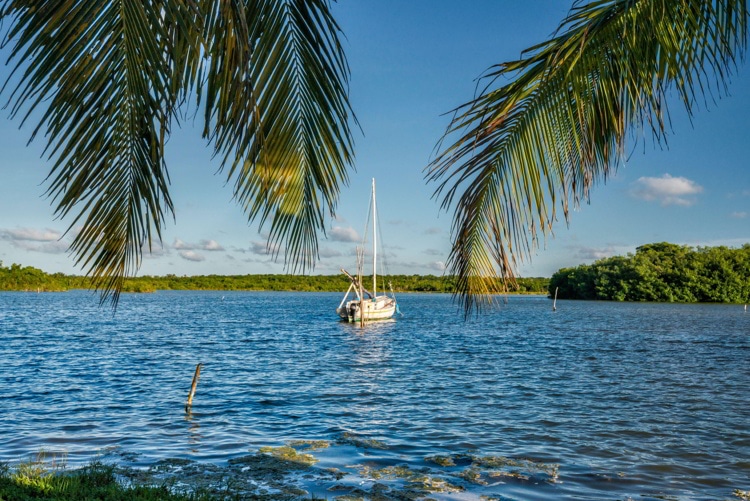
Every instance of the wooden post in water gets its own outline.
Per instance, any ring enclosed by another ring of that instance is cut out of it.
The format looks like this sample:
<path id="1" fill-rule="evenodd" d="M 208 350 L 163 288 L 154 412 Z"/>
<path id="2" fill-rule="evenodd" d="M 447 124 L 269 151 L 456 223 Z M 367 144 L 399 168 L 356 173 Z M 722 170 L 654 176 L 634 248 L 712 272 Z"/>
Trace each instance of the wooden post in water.
<path id="1" fill-rule="evenodd" d="M 192 382 L 191 389 L 188 395 L 187 401 L 185 407 L 186 412 L 190 412 L 191 407 L 194 396 L 200 375 L 201 368 L 203 363 L 199 363 L 196 367 L 194 375 Z"/>
<path id="2" fill-rule="evenodd" d="M 555 292 L 553 304 L 553 311 L 556 311 L 556 304 L 558 289 L 558 287 L 556 287 Z"/>

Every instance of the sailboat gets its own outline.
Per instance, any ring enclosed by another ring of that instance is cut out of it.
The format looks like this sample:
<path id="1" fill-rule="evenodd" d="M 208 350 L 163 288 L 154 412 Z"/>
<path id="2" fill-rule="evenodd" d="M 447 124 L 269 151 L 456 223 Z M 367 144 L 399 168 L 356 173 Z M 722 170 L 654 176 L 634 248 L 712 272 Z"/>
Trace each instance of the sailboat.
<path id="1" fill-rule="evenodd" d="M 350 279 L 350 285 L 336 311 L 341 319 L 352 322 L 383 320 L 392 318 L 397 309 L 396 298 L 385 294 L 378 295 L 377 282 L 377 219 L 375 181 L 373 177 L 371 199 L 373 226 L 373 237 L 372 248 L 373 262 L 372 291 L 365 289 L 360 278 L 351 274 L 342 268 L 341 271 Z M 358 257 L 361 266 L 363 254 Z M 350 294 L 354 291 L 354 297 L 350 299 Z"/>

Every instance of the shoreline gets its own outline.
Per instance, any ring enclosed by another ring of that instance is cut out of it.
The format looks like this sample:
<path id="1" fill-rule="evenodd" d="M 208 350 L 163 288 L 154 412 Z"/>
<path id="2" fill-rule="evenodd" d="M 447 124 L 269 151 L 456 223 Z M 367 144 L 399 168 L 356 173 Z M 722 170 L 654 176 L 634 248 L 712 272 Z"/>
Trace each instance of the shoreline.
<path id="1" fill-rule="evenodd" d="M 255 452 L 219 461 L 204 461 L 181 458 L 165 458 L 143 466 L 125 466 L 132 457 L 129 453 L 114 451 L 83 466 L 68 468 L 64 457 L 41 453 L 35 459 L 13 466 L 0 467 L 0 500 L 9 489 L 8 483 L 14 483 L 31 497 L 33 490 L 28 484 L 64 484 L 66 479 L 83 479 L 92 474 L 107 478 L 111 488 L 125 492 L 135 489 L 144 489 L 155 494 L 154 499 L 162 499 L 165 492 L 177 499 L 183 498 L 208 500 L 229 499 L 265 499 L 269 501 L 296 499 L 337 499 L 341 501 L 367 499 L 398 499 L 407 500 L 462 493 L 460 497 L 481 499 L 480 492 L 485 493 L 488 485 L 497 485 L 497 479 L 503 479 L 503 483 L 538 483 L 552 485 L 558 484 L 559 465 L 526 459 L 463 453 L 436 455 L 398 460 L 379 455 L 378 451 L 386 451 L 390 448 L 387 443 L 350 433 L 344 433 L 335 440 L 291 440 L 280 446 L 262 447 Z M 342 466 L 333 466 L 331 458 L 337 458 Z M 67 500 L 77 493 L 66 492 Z M 29 477 L 36 477 L 37 482 L 28 482 Z"/>

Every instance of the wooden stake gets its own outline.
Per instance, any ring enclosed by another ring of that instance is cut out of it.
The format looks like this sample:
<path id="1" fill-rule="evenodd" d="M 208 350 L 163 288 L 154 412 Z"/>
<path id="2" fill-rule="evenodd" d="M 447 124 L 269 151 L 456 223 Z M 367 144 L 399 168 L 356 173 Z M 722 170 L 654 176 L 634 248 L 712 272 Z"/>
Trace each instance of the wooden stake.
<path id="1" fill-rule="evenodd" d="M 193 398 L 195 393 L 199 378 L 202 365 L 202 363 L 198 363 L 196 367 L 192 383 L 191 389 L 189 393 L 185 407 L 186 411 L 190 412 L 189 411 L 192 405 Z"/>
<path id="2" fill-rule="evenodd" d="M 556 311 L 556 301 L 557 299 L 558 287 L 556 287 L 555 292 L 555 294 L 553 304 L 553 311 Z"/>

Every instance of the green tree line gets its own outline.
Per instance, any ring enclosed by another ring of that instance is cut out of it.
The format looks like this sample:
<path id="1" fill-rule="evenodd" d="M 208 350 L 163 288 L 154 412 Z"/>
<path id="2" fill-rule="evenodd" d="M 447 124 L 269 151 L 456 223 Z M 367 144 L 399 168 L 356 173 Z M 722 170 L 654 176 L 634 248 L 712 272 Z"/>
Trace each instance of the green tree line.
<path id="1" fill-rule="evenodd" d="M 204 140 L 221 162 L 220 169 L 248 218 L 269 230 L 269 246 L 285 247 L 284 260 L 292 271 L 313 269 L 319 249 L 318 239 L 354 169 L 356 117 L 349 98 L 350 69 L 330 0 L 241 2 L 174 0 L 123 3 L 115 0 L 48 2 L 0 0 L 0 48 L 7 48 L 8 77 L 1 86 L 11 117 L 32 126 L 31 139 L 41 139 L 50 168 L 46 189 L 57 215 L 81 226 L 68 250 L 103 294 L 115 303 L 129 276 L 138 272 L 143 254 L 174 214 L 165 147 L 174 128 L 191 117 L 195 105 Z M 689 116 L 724 93 L 748 46 L 749 0 L 576 1 L 551 37 L 523 51 L 518 58 L 492 65 L 480 78 L 473 98 L 456 107 L 425 174 L 443 208 L 454 212 L 447 268 L 466 312 L 486 304 L 480 297 L 503 292 L 516 275 L 515 263 L 535 253 L 539 233 L 549 234 L 561 214 L 569 222 L 571 208 L 589 199 L 590 190 L 614 172 L 634 146 L 625 140 L 650 134 L 655 144 L 664 145 L 670 128 L 669 96 L 675 94 Z"/>
<path id="2" fill-rule="evenodd" d="M 644 245 L 636 249 L 636 253 L 602 259 L 591 264 L 562 269 L 553 274 L 549 283 L 549 292 L 552 296 L 557 288 L 557 298 L 624 301 L 740 303 L 750 302 L 750 243 L 739 248 L 717 247 L 690 247 L 663 242 Z"/>
<path id="3" fill-rule="evenodd" d="M 149 276 L 128 278 L 123 285 L 123 292 L 153 292 L 157 290 L 221 290 L 225 291 L 240 290 L 334 292 L 344 291 L 349 285 L 348 279 L 343 275 L 249 274 L 251 275 Z M 15 264 L 5 268 L 0 260 L 0 291 L 61 291 L 90 288 L 95 284 L 88 278 L 83 276 L 67 275 L 61 273 L 49 274 L 37 268 Z M 428 275 L 387 275 L 380 278 L 383 284 L 393 283 L 394 292 L 428 292 L 455 293 L 455 280 L 451 277 Z M 517 278 L 517 285 L 511 292 L 520 293 L 543 294 L 547 292 L 549 278 Z"/>

